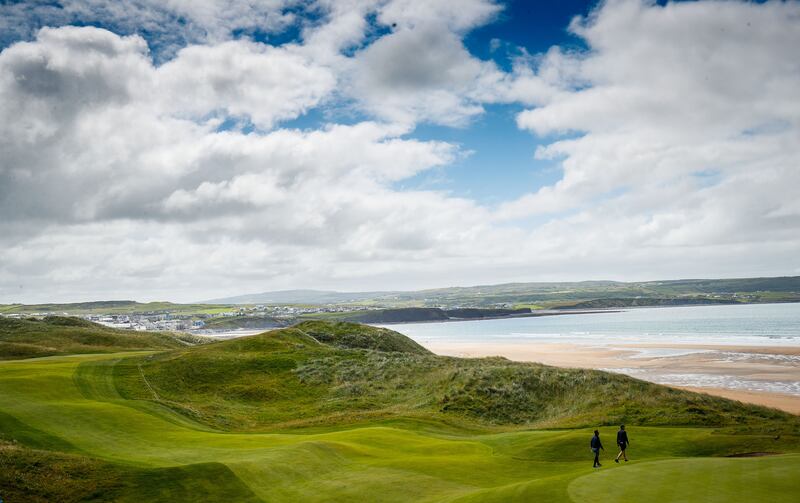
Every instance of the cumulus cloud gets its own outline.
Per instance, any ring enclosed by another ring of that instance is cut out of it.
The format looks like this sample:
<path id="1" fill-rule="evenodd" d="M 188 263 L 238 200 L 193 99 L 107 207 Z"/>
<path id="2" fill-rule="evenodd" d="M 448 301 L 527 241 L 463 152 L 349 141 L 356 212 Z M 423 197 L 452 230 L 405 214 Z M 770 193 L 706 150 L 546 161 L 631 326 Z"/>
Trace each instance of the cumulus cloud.
<path id="1" fill-rule="evenodd" d="M 354 95 L 359 103 L 370 113 L 388 120 L 411 124 L 422 121 L 453 126 L 463 126 L 473 117 L 483 112 L 482 102 L 495 93 L 494 86 L 503 77 L 494 62 L 481 60 L 472 56 L 463 45 L 463 32 L 485 23 L 502 9 L 492 1 L 472 0 L 458 3 L 435 1 L 418 3 L 412 0 L 396 0 L 386 4 L 379 10 L 378 19 L 384 26 L 391 26 L 392 32 L 378 39 L 356 55 L 350 77 Z"/>
<path id="2" fill-rule="evenodd" d="M 559 235 L 540 229 L 549 239 L 580 240 L 597 249 L 615 248 L 621 251 L 636 246 L 662 250 L 668 247 L 695 247 L 749 243 L 767 253 L 768 249 L 755 244 L 782 242 L 798 246 L 797 232 L 800 222 L 792 202 L 800 185 L 800 153 L 790 146 L 800 138 L 800 64 L 793 54 L 800 41 L 800 4 L 775 2 L 764 4 L 721 2 L 672 3 L 662 6 L 631 0 L 609 1 L 589 17 L 575 20 L 571 29 L 588 43 L 589 52 L 570 56 L 568 77 L 554 83 L 560 90 L 518 116 L 519 126 L 539 135 L 567 135 L 539 149 L 539 158 L 560 160 L 564 176 L 559 182 L 501 206 L 498 218 L 522 219 L 533 215 L 570 214 L 559 219 Z"/>
<path id="3" fill-rule="evenodd" d="M 171 57 L 179 48 L 192 43 L 218 42 L 230 39 L 235 32 L 259 31 L 269 33 L 281 32 L 296 21 L 291 9 L 299 3 L 294 0 L 260 0 L 256 2 L 244 2 L 232 0 L 132 0 L 121 2 L 114 0 L 64 0 L 57 2 L 46 0 L 27 0 L 23 2 L 0 2 L 0 45 L 33 38 L 41 27 L 54 27 L 78 23 L 105 26 L 121 34 L 145 34 L 151 39 L 159 53 L 159 59 Z"/>
<path id="4" fill-rule="evenodd" d="M 87 277 L 94 288 L 114 277 L 125 277 L 124 285 L 176 282 L 181 274 L 226 274 L 227 266 L 248 267 L 252 278 L 290 277 L 299 264 L 321 260 L 308 270 L 329 269 L 333 263 L 377 260 L 420 260 L 426 257 L 464 254 L 465 240 L 475 240 L 482 225 L 452 225 L 469 214 L 476 223 L 486 221 L 485 211 L 472 202 L 433 192 L 396 192 L 392 183 L 452 161 L 459 151 L 451 144 L 407 138 L 408 126 L 368 121 L 309 130 L 274 128 L 275 121 L 296 116 L 330 92 L 332 78 L 328 69 L 316 66 L 292 48 L 271 48 L 243 42 L 226 42 L 212 46 L 192 46 L 179 52 L 172 61 L 156 68 L 147 56 L 147 44 L 137 36 L 122 37 L 101 29 L 68 27 L 42 30 L 35 41 L 16 44 L 0 53 L 0 85 L 3 159 L 0 163 L 0 211 L 3 215 L 2 296 L 14 296 L 20 283 L 39 290 L 46 281 L 62 284 L 65 292 Z M 254 133 L 218 129 L 221 118 L 241 114 L 264 129 Z M 263 262 L 244 262 L 245 255 Z"/>
<path id="5" fill-rule="evenodd" d="M 66 25 L 77 17 L 101 19 L 108 28 L 63 26 L 13 35 L 23 41 L 4 48 L 0 59 L 0 300 L 72 300 L 102 297 L 197 299 L 274 288 L 397 288 L 534 279 L 636 278 L 793 273 L 798 266 L 800 211 L 795 193 L 800 185 L 800 64 L 792 51 L 800 45 L 800 8 L 797 3 L 694 2 L 662 5 L 638 0 L 609 0 L 569 28 L 586 43 L 586 51 L 554 47 L 540 55 L 519 50 L 509 72 L 470 53 L 463 42 L 467 32 L 498 17 L 503 5 L 494 1 L 320 0 L 302 8 L 292 1 L 131 2 L 123 11 L 116 2 L 92 1 L 0 6 L 1 18 L 25 31 L 39 24 Z M 517 125 L 538 138 L 537 158 L 552 160 L 564 173 L 558 182 L 492 208 L 443 191 L 401 190 L 401 183 L 467 155 L 458 145 L 418 138 L 415 128 L 424 122 L 465 128 L 493 103 L 518 103 Z M 291 24 L 299 28 L 299 39 L 278 46 L 233 35 L 241 30 L 281 31 Z M 331 123 L 300 128 L 288 125 L 315 109 Z M 159 42 L 135 34 L 158 26 L 177 32 Z"/>
<path id="6" fill-rule="evenodd" d="M 330 69 L 316 64 L 295 50 L 244 41 L 231 41 L 213 46 L 192 45 L 181 50 L 175 58 L 158 69 L 158 92 L 163 99 L 163 108 L 198 119 L 216 111 L 222 111 L 227 115 L 247 117 L 260 128 L 270 129 L 277 120 L 294 118 L 316 104 L 334 88 L 336 80 Z"/>

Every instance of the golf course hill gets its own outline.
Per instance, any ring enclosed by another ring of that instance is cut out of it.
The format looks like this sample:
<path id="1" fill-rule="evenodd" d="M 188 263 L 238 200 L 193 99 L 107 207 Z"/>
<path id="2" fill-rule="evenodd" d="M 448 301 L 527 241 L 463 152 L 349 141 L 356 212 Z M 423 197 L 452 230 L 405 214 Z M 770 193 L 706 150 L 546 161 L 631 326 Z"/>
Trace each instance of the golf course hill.
<path id="1" fill-rule="evenodd" d="M 182 336 L 118 331 L 73 319 L 46 318 L 42 320 L 2 320 L 3 359 L 0 363 L 0 499 L 9 502 L 268 502 L 272 503 L 377 501 L 395 503 L 414 501 L 460 503 L 645 501 L 654 503 L 754 501 L 797 502 L 797 474 L 800 469 L 800 417 L 778 411 L 670 388 L 607 372 L 559 368 L 498 358 L 467 359 L 437 356 L 396 331 L 356 324 L 312 321 L 247 337 L 196 345 Z M 614 433 L 622 421 L 629 427 L 631 462 L 614 464 Z M 605 445 L 602 469 L 590 469 L 589 437 L 598 428 Z"/>
<path id="2" fill-rule="evenodd" d="M 49 316 L 42 319 L 27 318 L 19 319 L 0 317 L 0 360 L 28 358 L 70 354 L 107 353 L 142 350 L 167 350 L 206 342 L 201 338 L 182 333 L 138 332 L 111 328 L 81 319 L 72 317 Z"/>
<path id="3" fill-rule="evenodd" d="M 800 432 L 800 418 L 780 411 L 658 385 L 622 375 L 592 370 L 559 368 L 533 363 L 514 362 L 500 357 L 471 359 L 437 356 L 405 336 L 391 330 L 345 322 L 308 321 L 286 328 L 211 344 L 122 359 L 114 365 L 112 375 L 114 388 L 124 399 L 154 401 L 212 428 L 230 431 L 268 431 L 405 419 L 433 421 L 458 427 L 496 430 L 538 427 L 579 427 L 617 424 L 721 427 L 755 429 L 765 432 Z"/>

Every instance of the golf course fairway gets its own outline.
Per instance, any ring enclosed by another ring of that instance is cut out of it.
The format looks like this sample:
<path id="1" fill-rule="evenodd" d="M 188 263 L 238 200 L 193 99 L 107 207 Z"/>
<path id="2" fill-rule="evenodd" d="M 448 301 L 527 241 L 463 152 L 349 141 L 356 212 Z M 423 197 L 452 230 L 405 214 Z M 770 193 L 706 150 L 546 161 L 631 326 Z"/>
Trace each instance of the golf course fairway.
<path id="1" fill-rule="evenodd" d="M 612 459 L 614 426 L 600 428 L 607 448 L 602 469 L 592 470 L 588 444 L 591 428 L 558 430 L 472 431 L 435 421 L 413 420 L 384 420 L 366 424 L 269 433 L 235 433 L 218 431 L 154 402 L 122 399 L 117 392 L 109 368 L 143 353 L 62 356 L 0 362 L 0 428 L 4 474 L 0 478 L 0 495 L 5 502 L 30 501 L 600 501 L 612 501 L 624 497 L 632 501 L 797 501 L 800 444 L 796 436 L 733 432 L 703 428 L 631 427 L 630 463 L 616 465 Z M 53 474 L 45 472 L 37 483 L 36 471 L 48 466 L 48 458 L 63 477 L 78 464 L 81 480 L 47 485 Z M 727 459 L 725 455 L 754 452 L 782 452 L 774 456 Z"/>

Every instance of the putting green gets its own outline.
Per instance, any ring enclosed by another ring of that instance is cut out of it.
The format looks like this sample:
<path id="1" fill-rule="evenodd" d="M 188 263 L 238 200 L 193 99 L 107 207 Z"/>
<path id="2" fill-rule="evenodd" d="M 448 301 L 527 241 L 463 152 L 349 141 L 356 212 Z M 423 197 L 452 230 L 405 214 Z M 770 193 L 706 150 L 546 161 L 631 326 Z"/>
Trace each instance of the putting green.
<path id="1" fill-rule="evenodd" d="M 569 496 L 575 501 L 588 502 L 602 502 L 615 500 L 681 502 L 689 501 L 720 502 L 746 501 L 750 502 L 767 501 L 771 503 L 798 502 L 798 454 L 757 458 L 709 459 L 687 459 L 658 461 L 633 465 L 624 470 L 613 470 L 598 472 L 575 479 L 568 487 Z"/>
<path id="2" fill-rule="evenodd" d="M 407 420 L 294 433 L 231 433 L 215 431 L 154 402 L 121 399 L 114 386 L 112 371 L 114 363 L 133 354 L 121 354 L 56 357 L 0 363 L 0 434 L 32 447 L 76 453 L 129 469 L 136 476 L 113 499 L 158 501 L 214 499 L 212 492 L 231 495 L 231 501 L 260 500 L 269 501 L 609 501 L 623 496 L 630 501 L 688 501 L 734 501 L 741 494 L 753 495 L 749 501 L 797 501 L 795 476 L 800 470 L 800 455 L 743 459 L 696 457 L 755 451 L 799 452 L 798 439 L 789 435 L 777 440 L 767 435 L 733 435 L 700 428 L 630 428 L 633 463 L 616 466 L 607 458 L 603 471 L 592 471 L 588 430 L 518 431 L 476 434 L 432 422 Z M 610 445 L 614 428 L 603 428 L 602 436 Z"/>

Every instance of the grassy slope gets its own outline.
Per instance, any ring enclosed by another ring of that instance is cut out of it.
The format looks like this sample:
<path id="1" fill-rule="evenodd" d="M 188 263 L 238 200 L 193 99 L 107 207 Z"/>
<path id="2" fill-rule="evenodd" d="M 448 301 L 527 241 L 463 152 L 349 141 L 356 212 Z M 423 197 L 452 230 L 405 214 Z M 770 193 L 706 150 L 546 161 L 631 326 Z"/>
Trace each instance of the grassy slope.
<path id="1" fill-rule="evenodd" d="M 411 339 L 392 330 L 347 322 L 306 321 L 295 325 L 292 328 L 301 332 L 324 344 L 341 349 L 365 349 L 386 352 L 396 352 L 419 355 L 432 355 L 429 351 Z"/>
<path id="2" fill-rule="evenodd" d="M 203 342 L 203 340 L 196 337 L 180 334 L 149 332 L 138 332 L 113 329 L 80 319 L 54 316 L 40 320 L 32 319 L 12 319 L 0 317 L 0 360 L 49 356 L 63 354 L 104 353 L 146 349 L 163 350 L 176 348 Z"/>
<path id="3" fill-rule="evenodd" d="M 502 358 L 466 359 L 436 356 L 404 336 L 390 330 L 345 323 L 305 322 L 294 327 L 200 347 L 130 359 L 115 366 L 116 387 L 126 399 L 156 399 L 213 427 L 246 431 L 307 426 L 336 425 L 402 417 L 427 418 L 463 425 L 530 427 L 629 423 L 633 424 L 750 427 L 800 432 L 800 418 L 762 407 L 745 405 L 725 399 L 668 388 L 621 375 L 508 361 Z"/>
<path id="4" fill-rule="evenodd" d="M 358 358 L 394 359 L 403 365 L 418 359 L 427 361 L 432 355 L 334 348 L 320 343 L 300 330 L 284 330 L 268 334 L 154 356 L 151 362 L 143 362 L 144 375 L 157 384 L 149 389 L 134 361 L 143 357 L 128 353 L 0 362 L 0 495 L 9 501 L 72 501 L 85 500 L 154 501 L 355 501 L 585 501 L 585 486 L 596 487 L 589 501 L 617 501 L 616 490 L 635 491 L 629 501 L 685 501 L 695 495 L 756 495 L 765 500 L 779 502 L 795 497 L 792 477 L 800 468 L 800 455 L 793 454 L 776 458 L 730 459 L 721 456 L 750 451 L 800 452 L 800 437 L 786 431 L 779 437 L 768 430 L 791 419 L 786 414 L 754 420 L 748 429 L 630 426 L 632 463 L 617 466 L 610 462 L 613 427 L 599 428 L 608 448 L 604 470 L 592 473 L 588 445 L 591 427 L 566 430 L 526 430 L 515 427 L 488 426 L 481 419 L 455 412 L 460 421 L 448 421 L 447 413 L 425 413 L 403 417 L 388 415 L 380 420 L 343 426 L 332 423 L 293 433 L 238 433 L 215 431 L 189 417 L 174 414 L 175 407 L 162 396 L 154 370 L 159 362 L 189 360 L 186 355 L 202 355 L 204 366 L 183 378 L 199 379 L 208 371 L 219 377 L 243 364 L 245 369 L 263 359 L 261 373 L 277 378 L 287 375 L 271 371 L 306 353 L 315 361 L 331 358 L 344 363 L 347 378 L 358 382 Z M 125 399 L 119 381 L 131 387 L 139 373 L 141 400 Z M 494 368 L 529 368 L 498 360 L 477 360 Z M 212 385 L 212 378 L 185 385 L 193 390 Z M 728 419 L 752 410 L 733 404 Z M 291 399 L 284 404 L 302 412 L 307 406 Z M 689 483 L 693 490 L 676 490 L 676 482 Z M 310 385 L 297 381 L 307 392 Z"/>

